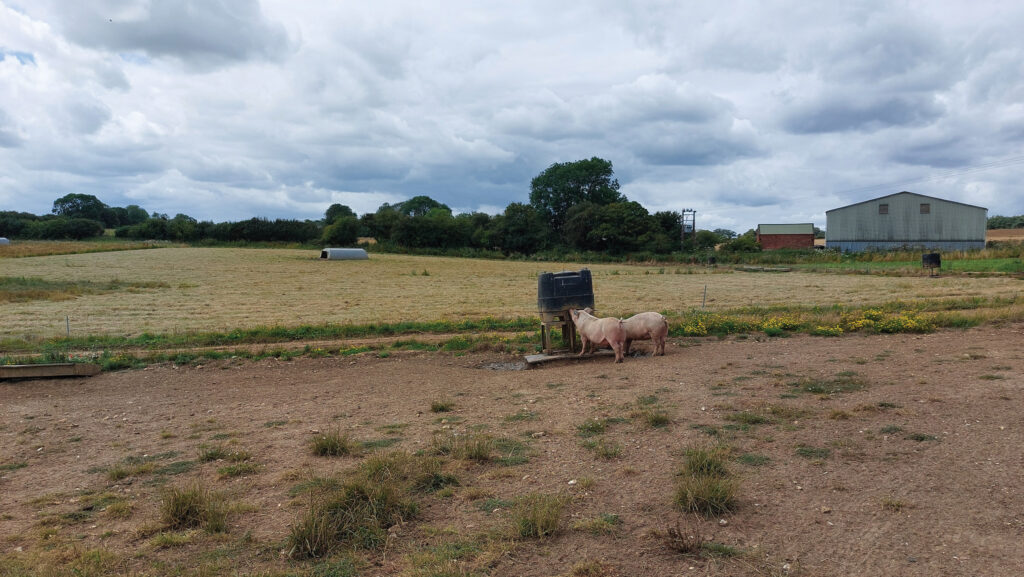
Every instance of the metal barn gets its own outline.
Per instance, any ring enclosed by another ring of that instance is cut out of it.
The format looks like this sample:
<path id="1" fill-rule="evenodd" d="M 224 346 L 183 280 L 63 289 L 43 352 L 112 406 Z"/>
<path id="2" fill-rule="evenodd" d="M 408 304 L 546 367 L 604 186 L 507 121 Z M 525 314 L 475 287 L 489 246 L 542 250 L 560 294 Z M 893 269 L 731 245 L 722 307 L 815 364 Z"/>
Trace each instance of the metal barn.
<path id="1" fill-rule="evenodd" d="M 980 207 L 904 191 L 889 195 L 826 211 L 826 247 L 847 252 L 858 252 L 868 250 L 918 249 L 939 250 L 968 250 L 984 248 L 988 209 Z"/>
<path id="2" fill-rule="evenodd" d="M 759 224 L 756 233 L 757 239 L 763 250 L 773 250 L 787 248 L 801 249 L 814 247 L 814 223 L 800 223 L 798 224 Z"/>

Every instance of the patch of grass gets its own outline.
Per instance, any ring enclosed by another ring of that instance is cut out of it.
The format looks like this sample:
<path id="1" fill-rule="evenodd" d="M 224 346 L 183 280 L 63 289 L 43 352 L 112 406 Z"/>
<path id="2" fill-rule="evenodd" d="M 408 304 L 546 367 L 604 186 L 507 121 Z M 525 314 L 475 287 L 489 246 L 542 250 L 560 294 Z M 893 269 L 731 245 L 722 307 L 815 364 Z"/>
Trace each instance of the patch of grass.
<path id="1" fill-rule="evenodd" d="M 706 435 L 711 436 L 718 436 L 721 434 L 720 430 L 716 427 L 711 425 L 697 424 L 693 424 L 690 428 L 700 431 Z"/>
<path id="2" fill-rule="evenodd" d="M 588 437 L 603 434 L 607 429 L 607 419 L 588 419 L 588 420 L 577 426 L 577 434 L 583 437 Z"/>
<path id="3" fill-rule="evenodd" d="M 731 450 L 727 447 L 719 445 L 714 447 L 693 446 L 686 449 L 684 453 L 685 461 L 683 474 L 690 476 L 696 476 L 722 478 L 729 477 L 729 472 L 724 461 Z"/>
<path id="4" fill-rule="evenodd" d="M 313 492 L 328 492 L 340 489 L 342 485 L 341 481 L 332 477 L 310 477 L 312 478 L 299 483 L 291 488 L 288 493 L 290 497 L 295 497 L 302 494 Z"/>
<path id="5" fill-rule="evenodd" d="M 749 466 L 762 466 L 768 464 L 771 460 L 769 456 L 750 453 L 745 453 L 736 457 L 737 462 Z"/>
<path id="6" fill-rule="evenodd" d="M 231 478 L 250 475 L 259 471 L 260 467 L 258 464 L 250 462 L 241 462 L 216 469 L 221 478 Z"/>
<path id="7" fill-rule="evenodd" d="M 476 573 L 468 573 L 464 564 L 473 559 L 481 553 L 481 545 L 474 541 L 457 541 L 455 542 L 447 542 L 425 548 L 417 552 L 410 554 L 408 560 L 410 565 L 415 568 L 408 576 L 412 577 L 458 577 L 476 575 Z"/>
<path id="8" fill-rule="evenodd" d="M 361 448 L 365 451 L 385 448 L 389 448 L 402 441 L 402 437 L 389 437 L 387 438 L 361 441 L 359 444 Z"/>
<path id="9" fill-rule="evenodd" d="M 313 565 L 308 576 L 311 577 L 358 577 L 359 573 L 359 566 L 353 558 L 346 556 L 342 557 L 323 561 Z"/>
<path id="10" fill-rule="evenodd" d="M 574 564 L 568 573 L 568 577 L 612 577 L 618 574 L 612 569 L 605 566 L 602 562 L 595 560 L 581 561 Z M 558 577 L 563 577 L 567 574 L 562 574 Z"/>
<path id="11" fill-rule="evenodd" d="M 480 462 L 486 462 L 491 460 L 496 446 L 494 438 L 488 435 L 476 433 L 465 435 L 442 434 L 433 436 L 431 448 L 431 453 L 436 455 L 447 456 L 462 460 L 470 460 Z"/>
<path id="12" fill-rule="evenodd" d="M 27 462 L 17 462 L 13 463 L 7 463 L 0 466 L 0 471 L 13 471 L 21 469 L 27 467 Z"/>
<path id="13" fill-rule="evenodd" d="M 161 549 L 166 549 L 182 547 L 191 544 L 194 540 L 195 534 L 191 531 L 183 532 L 160 532 L 149 540 L 151 546 Z"/>
<path id="14" fill-rule="evenodd" d="M 1001 380 L 1006 378 L 1003 375 L 995 374 L 984 374 L 979 376 L 979 379 L 984 380 Z"/>
<path id="15" fill-rule="evenodd" d="M 526 409 L 521 409 L 515 413 L 504 418 L 505 422 L 520 422 L 537 420 L 538 416 L 537 412 L 530 411 Z"/>
<path id="16" fill-rule="evenodd" d="M 518 536 L 525 538 L 543 538 L 554 534 L 558 531 L 561 516 L 568 499 L 560 495 L 538 494 L 528 494 L 518 500 L 513 517 Z"/>
<path id="17" fill-rule="evenodd" d="M 438 470 L 425 473 L 416 478 L 413 484 L 413 489 L 420 492 L 429 493 L 437 492 L 448 487 L 456 487 L 462 485 L 457 477 L 453 475 L 444 473 Z"/>
<path id="18" fill-rule="evenodd" d="M 161 520 L 167 528 L 174 530 L 197 528 L 202 528 L 211 533 L 227 532 L 227 510 L 222 497 L 209 491 L 197 483 L 189 486 L 178 488 L 172 488 L 166 491 L 161 500 L 160 508 Z"/>
<path id="19" fill-rule="evenodd" d="M 917 442 L 936 441 L 939 439 L 936 436 L 928 434 L 918 433 L 911 433 L 904 437 L 904 438 L 908 440 L 912 440 Z"/>
<path id="20" fill-rule="evenodd" d="M 662 428 L 667 426 L 671 423 L 671 419 L 668 413 L 663 409 L 653 406 L 646 405 L 641 408 L 633 411 L 629 414 L 631 418 L 640 419 L 650 427 L 655 428 Z"/>
<path id="21" fill-rule="evenodd" d="M 170 451 L 153 455 L 132 456 L 126 457 L 119 462 L 106 469 L 100 468 L 91 468 L 88 472 L 92 473 L 105 471 L 109 480 L 116 482 L 131 477 L 152 473 L 157 470 L 156 462 L 162 460 L 170 459 L 176 457 L 179 453 L 175 451 Z"/>
<path id="22" fill-rule="evenodd" d="M 897 513 L 903 510 L 907 505 L 906 503 L 891 496 L 886 496 L 881 499 L 881 504 L 883 509 L 890 512 Z"/>
<path id="23" fill-rule="evenodd" d="M 108 505 L 104 511 L 107 516 L 117 519 L 126 519 L 131 517 L 134 507 L 130 502 L 121 500 Z"/>
<path id="24" fill-rule="evenodd" d="M 288 423 L 288 420 L 270 420 L 272 421 L 267 421 L 262 424 L 266 428 L 278 428 L 282 427 Z"/>
<path id="25" fill-rule="evenodd" d="M 831 450 L 827 448 L 821 448 L 805 445 L 798 445 L 795 451 L 798 456 L 809 459 L 818 459 L 820 460 L 828 458 L 831 454 Z"/>
<path id="26" fill-rule="evenodd" d="M 763 415 L 753 413 L 745 411 L 736 412 L 728 414 L 723 417 L 725 420 L 746 425 L 757 425 L 770 423 L 771 419 Z"/>
<path id="27" fill-rule="evenodd" d="M 685 476 L 677 483 L 673 500 L 676 507 L 685 512 L 691 512 L 705 516 L 719 515 L 733 511 L 736 506 L 736 493 L 739 485 L 731 478 L 697 475 L 699 476 Z"/>
<path id="28" fill-rule="evenodd" d="M 494 460 L 494 462 L 503 466 L 513 466 L 525 464 L 529 461 L 529 448 L 527 444 L 507 437 L 494 438 L 494 448 L 498 455 Z"/>
<path id="29" fill-rule="evenodd" d="M 92 295 L 131 290 L 162 288 L 168 288 L 169 284 L 162 282 L 135 282 L 115 280 L 101 282 L 84 280 L 70 281 L 54 281 L 36 277 L 5 277 L 0 277 L 0 302 L 21 303 L 37 300 L 60 301 L 74 299 L 83 295 Z"/>
<path id="30" fill-rule="evenodd" d="M 450 411 L 454 410 L 455 402 L 449 399 L 441 399 L 443 400 L 432 401 L 430 407 L 430 411 L 434 413 L 450 412 Z"/>
<path id="31" fill-rule="evenodd" d="M 620 457 L 622 453 L 622 447 L 619 443 L 602 437 L 595 439 L 586 439 L 581 444 L 586 448 L 593 451 L 595 455 L 603 459 L 612 459 Z"/>
<path id="32" fill-rule="evenodd" d="M 358 444 L 350 438 L 347 433 L 343 434 L 338 428 L 315 434 L 310 441 L 310 446 L 312 453 L 316 456 L 334 457 L 339 456 L 345 456 L 357 454 L 358 450 Z"/>
<path id="33" fill-rule="evenodd" d="M 190 471 L 195 467 L 196 463 L 195 461 L 186 460 L 182 461 L 177 461 L 155 469 L 153 472 L 158 475 L 179 475 Z"/>
<path id="34" fill-rule="evenodd" d="M 637 397 L 636 404 L 639 406 L 651 406 L 657 404 L 658 400 L 657 396 L 653 394 L 649 395 L 642 395 Z"/>
<path id="35" fill-rule="evenodd" d="M 829 413 L 828 418 L 832 420 L 848 420 L 852 418 L 852 415 L 844 410 L 834 409 Z"/>
<path id="36" fill-rule="evenodd" d="M 611 534 L 617 531 L 622 522 L 620 516 L 613 514 L 603 513 L 594 518 L 584 519 L 579 520 L 573 523 L 572 529 L 576 531 L 582 531 L 597 535 L 604 535 Z"/>
<path id="37" fill-rule="evenodd" d="M 498 498 L 487 498 L 476 505 L 478 509 L 485 512 L 491 513 L 501 509 L 510 509 L 515 506 L 516 502 L 511 500 L 507 500 Z"/>
<path id="38" fill-rule="evenodd" d="M 109 468 L 107 472 L 107 478 L 111 481 L 119 481 L 127 478 L 151 473 L 156 469 L 156 465 L 151 462 L 145 462 L 133 464 L 118 463 Z"/>
<path id="39" fill-rule="evenodd" d="M 888 425 L 880 429 L 880 433 L 887 434 L 895 434 L 903 431 L 904 429 L 897 425 Z"/>
<path id="40" fill-rule="evenodd" d="M 399 435 L 410 425 L 407 423 L 392 423 L 377 427 L 377 430 L 383 433 L 390 435 Z"/>
<path id="41" fill-rule="evenodd" d="M 202 445 L 200 447 L 198 460 L 203 463 L 222 460 L 234 462 L 243 462 L 251 459 L 251 454 L 244 450 L 234 449 L 230 449 L 220 444 L 210 446 Z"/>
<path id="42" fill-rule="evenodd" d="M 738 489 L 738 483 L 733 479 L 724 462 L 731 450 L 721 445 L 714 447 L 691 446 L 684 451 L 685 461 L 676 484 L 673 500 L 676 507 L 683 511 L 705 516 L 716 515 L 732 511 L 736 505 L 735 493 Z"/>
<path id="43" fill-rule="evenodd" d="M 378 549 L 386 543 L 389 528 L 416 517 L 420 506 L 409 496 L 416 490 L 417 482 L 440 473 L 440 460 L 415 457 L 406 452 L 397 451 L 385 454 L 374 454 L 362 462 L 355 471 L 337 485 L 308 492 L 309 503 L 298 522 L 292 525 L 287 548 L 291 555 L 301 558 L 318 558 L 327 556 L 343 548 Z"/>

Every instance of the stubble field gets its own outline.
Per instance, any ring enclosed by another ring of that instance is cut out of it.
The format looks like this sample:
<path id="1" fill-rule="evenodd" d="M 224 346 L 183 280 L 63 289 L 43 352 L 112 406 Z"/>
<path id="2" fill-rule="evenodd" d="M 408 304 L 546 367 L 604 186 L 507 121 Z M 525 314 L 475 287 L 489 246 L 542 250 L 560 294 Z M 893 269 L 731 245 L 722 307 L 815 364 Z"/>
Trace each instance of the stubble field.
<path id="1" fill-rule="evenodd" d="M 0 338 L 49 338 L 66 334 L 69 322 L 72 335 L 162 333 L 229 330 L 265 326 L 317 325 L 325 323 L 356 324 L 453 319 L 536 317 L 537 274 L 589 266 L 593 273 L 596 307 L 603 316 L 620 316 L 646 310 L 682 313 L 703 305 L 712 312 L 751 306 L 866 306 L 896 301 L 1013 297 L 1021 293 L 1021 281 L 1011 278 L 929 277 L 923 270 L 919 276 L 899 277 L 821 273 L 751 273 L 725 268 L 517 262 L 375 254 L 366 261 L 320 261 L 317 251 L 219 248 L 165 248 L 149 250 L 0 259 L 5 277 L 38 277 L 47 281 L 100 284 L 114 281 L 137 284 L 91 292 L 69 300 L 32 300 L 3 303 L 4 321 L 0 327 Z"/>

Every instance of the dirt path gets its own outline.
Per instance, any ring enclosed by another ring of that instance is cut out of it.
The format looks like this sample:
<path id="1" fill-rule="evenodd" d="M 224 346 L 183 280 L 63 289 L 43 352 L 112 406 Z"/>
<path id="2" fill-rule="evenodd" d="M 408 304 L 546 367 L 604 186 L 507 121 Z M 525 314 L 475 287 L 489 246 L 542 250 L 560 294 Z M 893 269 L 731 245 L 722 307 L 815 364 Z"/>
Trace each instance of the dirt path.
<path id="1" fill-rule="evenodd" d="M 163 575 L 175 570 L 308 571 L 310 566 L 276 555 L 303 505 L 288 492 L 303 480 L 351 469 L 358 457 L 327 459 L 312 456 L 307 447 L 312 431 L 338 427 L 356 439 L 413 451 L 429 449 L 434 435 L 482 433 L 519 440 L 530 448 L 528 462 L 511 466 L 463 464 L 454 471 L 463 483 L 447 497 L 424 497 L 419 519 L 397 531 L 387 557 L 374 557 L 360 575 L 396 574 L 412 569 L 411 554 L 428 544 L 500 530 L 511 518 L 504 507 L 483 508 L 489 497 L 499 504 L 533 492 L 571 495 L 558 535 L 542 540 L 519 540 L 478 570 L 489 575 L 543 576 L 566 574 L 577 563 L 594 563 L 607 575 L 966 575 L 1017 576 L 1024 564 L 1024 324 L 921 335 L 705 339 L 674 342 L 666 356 L 560 362 L 525 371 L 491 370 L 514 365 L 519 359 L 491 354 L 393 353 L 385 359 L 372 354 L 341 358 L 210 362 L 201 367 L 160 366 L 81 379 L 0 383 L 0 562 L 31 563 L 55 550 L 104 548 L 127 570 Z M 737 511 L 695 524 L 708 539 L 743 553 L 730 559 L 682 558 L 655 535 L 680 522 L 694 524 L 670 503 L 685 449 L 718 443 L 732 447 L 731 468 L 740 482 Z M 151 537 L 162 488 L 200 480 L 244 505 L 231 519 L 228 539 L 197 535 L 181 546 L 159 547 Z M 219 443 L 251 453 L 257 473 L 225 479 L 216 470 L 225 463 L 197 463 L 200 447 Z M 600 441 L 620 453 L 603 459 L 576 431 L 592 419 L 610 419 Z M 127 517 L 82 508 L 82 502 L 108 492 L 131 505 Z M 114 482 L 105 472 L 128 457 L 154 462 L 154 468 Z M 650 428 L 640 414 L 645 406 L 664 411 L 672 418 L 668 427 Z M 606 535 L 586 529 L 585 521 L 613 517 L 621 521 Z M 452 401 L 451 413 L 431 413 L 431 402 Z M 742 415 L 761 415 L 768 422 L 756 423 Z"/>

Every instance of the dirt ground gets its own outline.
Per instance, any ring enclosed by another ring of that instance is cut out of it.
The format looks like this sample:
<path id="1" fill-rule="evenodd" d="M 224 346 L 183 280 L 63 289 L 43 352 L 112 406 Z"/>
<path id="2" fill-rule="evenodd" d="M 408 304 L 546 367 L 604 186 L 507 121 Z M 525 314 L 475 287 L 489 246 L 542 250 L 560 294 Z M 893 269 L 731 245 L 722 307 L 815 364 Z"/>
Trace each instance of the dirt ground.
<path id="1" fill-rule="evenodd" d="M 462 463 L 456 473 L 462 484 L 448 496 L 423 496 L 419 518 L 395 530 L 386 555 L 370 555 L 359 575 L 415 574 L 410 554 L 430 544 L 499 530 L 512 513 L 501 506 L 484 509 L 485 497 L 507 501 L 532 492 L 571 495 L 557 534 L 544 539 L 515 539 L 476 573 L 509 576 L 593 575 L 1018 576 L 1024 569 L 1024 324 L 1018 324 L 921 335 L 700 339 L 671 342 L 664 357 L 634 356 L 617 365 L 608 357 L 554 363 L 517 371 L 520 359 L 486 352 L 455 355 L 417 352 L 279 361 L 221 361 L 194 367 L 159 366 L 71 380 L 0 382 L 0 564 L 33 563 L 51 550 L 103 548 L 116 556 L 121 571 L 137 574 L 307 574 L 311 564 L 282 558 L 281 546 L 304 505 L 288 493 L 301 480 L 351 470 L 360 457 L 316 458 L 307 447 L 313 432 L 336 426 L 362 442 L 396 438 L 392 449 L 429 449 L 433 435 L 474 431 L 517 439 L 529 444 L 529 461 L 516 465 Z M 726 443 L 737 457 L 729 466 L 740 482 L 736 512 L 698 522 L 674 509 L 671 496 L 688 447 Z M 153 541 L 162 489 L 200 479 L 238 504 L 227 537 L 198 535 L 175 547 Z M 196 463 L 200 446 L 220 442 L 250 452 L 260 468 L 252 475 L 224 479 L 216 471 L 223 463 Z M 684 558 L 659 535 L 679 523 L 740 554 L 723 558 Z M 603 440 L 622 454 L 602 459 L 579 435 L 576 427 L 594 418 L 611 418 Z M 157 466 L 188 463 L 111 482 L 107 469 L 131 456 L 156 459 Z M 131 504 L 130 515 L 116 517 L 80 507 L 85 497 L 110 492 Z M 653 428 L 635 413 L 640 406 L 657 407 L 672 417 L 669 426 Z M 852 383 L 863 385 L 847 392 L 801 392 L 798 385 Z M 621 520 L 608 534 L 585 530 L 585 522 L 602 516 Z M 764 424 L 748 424 L 734 417 L 742 412 L 768 417 Z M 432 413 L 431 402 L 452 401 L 452 412 Z"/>

